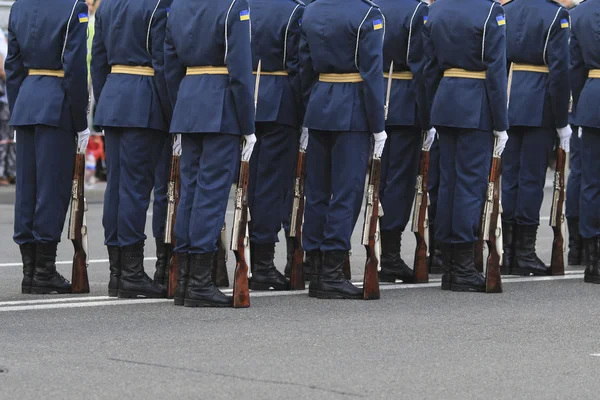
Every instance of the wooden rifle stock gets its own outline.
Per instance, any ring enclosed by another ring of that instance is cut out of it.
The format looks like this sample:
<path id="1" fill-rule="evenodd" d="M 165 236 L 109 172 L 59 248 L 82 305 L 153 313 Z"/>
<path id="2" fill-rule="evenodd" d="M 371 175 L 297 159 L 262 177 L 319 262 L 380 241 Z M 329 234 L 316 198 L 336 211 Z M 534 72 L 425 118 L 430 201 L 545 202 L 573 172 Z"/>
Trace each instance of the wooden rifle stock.
<path id="1" fill-rule="evenodd" d="M 85 219 L 86 203 L 84 196 L 85 154 L 81 154 L 77 153 L 75 157 L 75 165 L 73 177 L 71 199 L 71 208 L 68 238 L 72 241 L 75 251 L 73 259 L 72 274 L 72 293 L 90 293 L 89 282 L 87 270 L 89 254 L 88 249 L 87 228 Z"/>
<path id="2" fill-rule="evenodd" d="M 482 237 L 487 241 L 489 253 L 487 260 L 487 265 L 485 277 L 486 279 L 486 293 L 502 293 L 501 270 L 503 246 L 502 245 L 501 211 L 500 200 L 501 192 L 500 188 L 501 166 L 501 158 L 495 154 L 492 161 L 488 186 L 488 193 L 486 197 L 487 206 L 492 208 L 489 214 L 489 222 L 483 221 L 483 229 L 480 229 Z"/>
<path id="3" fill-rule="evenodd" d="M 175 249 L 175 236 L 174 231 L 177 209 L 180 197 L 180 155 L 172 155 L 170 174 L 167 192 L 168 203 L 167 210 L 167 217 L 165 235 L 165 242 L 172 245 Z M 168 269 L 168 278 L 169 276 L 167 295 L 170 299 L 174 297 L 178 275 L 178 266 L 177 253 L 173 252 Z"/>
<path id="4" fill-rule="evenodd" d="M 248 238 L 248 195 L 249 165 L 249 161 L 241 161 L 240 166 L 238 185 L 236 190 L 234 218 L 232 230 L 231 245 L 231 249 L 234 253 L 236 258 L 236 265 L 234 274 L 233 291 L 233 308 L 244 308 L 250 306 L 250 302 L 248 280 L 248 267 L 247 250 L 249 245 Z"/>
<path id="5" fill-rule="evenodd" d="M 367 202 L 365 212 L 365 225 L 363 229 L 363 238 L 362 242 L 366 249 L 367 257 L 364 274 L 363 289 L 363 299 L 367 300 L 380 299 L 379 276 L 378 278 L 379 255 L 377 249 L 377 243 L 380 239 L 379 234 L 379 191 L 381 164 L 380 158 L 373 158 L 371 162 L 366 198 Z"/>
<path id="6" fill-rule="evenodd" d="M 294 246 L 294 250 L 292 260 L 292 266 L 290 278 L 290 290 L 305 290 L 305 280 L 303 270 L 304 253 L 301 240 L 302 234 L 302 227 L 304 215 L 304 208 L 305 204 L 304 197 L 305 171 L 306 152 L 300 148 L 297 158 L 296 171 L 294 183 L 294 198 L 291 212 L 290 223 L 290 237 L 293 238 Z"/>
<path id="7" fill-rule="evenodd" d="M 428 248 L 426 238 L 428 203 L 428 192 L 427 188 L 429 163 L 430 153 L 423 147 L 421 151 L 419 173 L 417 177 L 412 224 L 412 230 L 415 235 L 417 244 L 415 251 L 413 271 L 415 283 L 428 283 L 428 273 L 427 256 Z M 427 137 L 425 133 L 424 140 Z"/>
<path id="8" fill-rule="evenodd" d="M 565 270 L 564 261 L 564 253 L 565 237 L 564 233 L 565 223 L 565 219 L 563 206 L 565 201 L 565 181 L 567 154 L 562 148 L 558 147 L 557 152 L 556 170 L 554 180 L 554 190 L 550 221 L 550 226 L 552 227 L 554 234 L 551 259 L 551 269 L 552 275 L 564 275 Z"/>

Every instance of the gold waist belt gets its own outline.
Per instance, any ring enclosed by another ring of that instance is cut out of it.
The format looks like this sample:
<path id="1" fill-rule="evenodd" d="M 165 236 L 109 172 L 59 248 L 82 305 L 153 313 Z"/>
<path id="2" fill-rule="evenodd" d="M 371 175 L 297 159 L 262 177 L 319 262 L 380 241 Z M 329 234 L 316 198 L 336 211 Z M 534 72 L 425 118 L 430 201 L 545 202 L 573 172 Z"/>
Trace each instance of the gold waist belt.
<path id="1" fill-rule="evenodd" d="M 469 79 L 477 79 L 486 80 L 486 71 L 470 71 L 458 68 L 451 68 L 444 71 L 444 77 L 464 78 Z"/>
<path id="2" fill-rule="evenodd" d="M 227 67 L 223 66 L 199 66 L 195 67 L 188 67 L 187 70 L 186 75 L 228 75 L 228 71 Z"/>
<path id="3" fill-rule="evenodd" d="M 588 74 L 588 78 L 600 79 L 600 69 L 592 69 L 594 70 L 590 70 Z"/>
<path id="4" fill-rule="evenodd" d="M 58 70 L 36 69 L 30 69 L 28 74 L 31 76 L 49 76 L 53 77 L 64 78 L 64 71 L 62 70 Z"/>
<path id="5" fill-rule="evenodd" d="M 521 64 L 513 63 L 512 66 L 513 71 L 523 71 L 527 72 L 544 73 L 549 73 L 549 69 L 547 66 L 543 66 L 526 64 Z"/>
<path id="6" fill-rule="evenodd" d="M 261 71 L 261 76 L 288 76 L 288 72 L 286 71 Z M 253 71 L 253 74 L 255 75 L 258 73 L 255 71 Z"/>
<path id="7" fill-rule="evenodd" d="M 329 83 L 355 83 L 362 82 L 363 80 L 359 73 L 343 73 L 339 74 L 335 73 L 323 73 L 319 75 L 319 81 Z"/>
<path id="8" fill-rule="evenodd" d="M 401 71 L 397 72 L 393 72 L 392 79 L 395 80 L 412 80 L 413 76 L 412 72 L 408 71 Z M 384 73 L 384 78 L 389 79 L 389 73 Z"/>
<path id="9" fill-rule="evenodd" d="M 129 75 L 150 76 L 154 76 L 154 69 L 150 67 L 139 66 L 117 65 L 113 65 L 111 68 L 111 74 L 125 74 Z"/>

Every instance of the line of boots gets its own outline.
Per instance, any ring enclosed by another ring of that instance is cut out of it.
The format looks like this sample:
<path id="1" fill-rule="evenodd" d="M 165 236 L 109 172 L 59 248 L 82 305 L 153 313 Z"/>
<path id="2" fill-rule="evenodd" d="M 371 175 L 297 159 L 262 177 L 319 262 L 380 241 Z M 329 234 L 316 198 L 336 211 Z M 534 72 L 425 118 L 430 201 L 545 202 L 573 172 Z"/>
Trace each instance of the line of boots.
<path id="1" fill-rule="evenodd" d="M 401 246 L 402 232 L 399 228 L 394 230 L 386 231 L 381 231 L 381 269 L 379 273 L 379 280 L 382 282 L 388 282 L 393 283 L 397 280 L 401 280 L 405 283 L 410 283 L 414 282 L 414 272 L 404 261 L 401 257 Z"/>
<path id="2" fill-rule="evenodd" d="M 62 294 L 71 293 L 71 283 L 56 271 L 56 265 L 57 241 L 50 243 L 28 243 L 20 245 L 23 267 L 23 278 L 21 286 L 23 294 L 49 294 L 53 293 Z"/>
<path id="3" fill-rule="evenodd" d="M 536 254 L 536 242 L 538 225 L 521 225 L 502 222 L 503 238 L 503 264 L 501 269 L 501 273 L 506 275 L 510 274 L 526 276 L 530 274 L 540 276 L 551 275 L 551 268 L 544 263 Z"/>
<path id="4" fill-rule="evenodd" d="M 363 290 L 353 285 L 344 272 L 344 267 L 348 258 L 348 251 L 330 251 L 322 252 L 318 250 L 307 251 L 306 256 L 314 272 L 309 285 L 309 297 L 321 299 L 363 299 Z"/>
<path id="5" fill-rule="evenodd" d="M 478 272 L 475 266 L 475 243 L 461 243 L 457 244 L 440 244 L 440 248 L 442 259 L 442 272 L 441 286 L 442 290 L 449 290 L 459 292 L 485 292 L 486 287 L 485 278 L 482 273 Z"/>
<path id="6" fill-rule="evenodd" d="M 600 284 L 600 236 L 596 236 L 596 237 L 588 239 L 583 240 L 587 255 L 586 268 L 584 274 L 584 282 L 589 283 Z"/>
<path id="7" fill-rule="evenodd" d="M 579 218 L 567 218 L 567 223 L 569 234 L 569 239 L 568 244 L 569 248 L 568 257 L 568 265 L 570 266 L 587 265 L 587 246 L 584 246 L 582 237 L 579 232 Z"/>

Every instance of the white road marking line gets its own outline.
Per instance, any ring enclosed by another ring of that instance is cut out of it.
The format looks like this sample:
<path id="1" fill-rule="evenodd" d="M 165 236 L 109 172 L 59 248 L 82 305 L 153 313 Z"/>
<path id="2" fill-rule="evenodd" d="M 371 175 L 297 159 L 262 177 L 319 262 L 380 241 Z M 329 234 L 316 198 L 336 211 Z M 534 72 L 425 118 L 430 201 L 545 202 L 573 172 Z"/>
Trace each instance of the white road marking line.
<path id="1" fill-rule="evenodd" d="M 89 297 L 52 299 L 42 300 L 44 303 L 40 305 L 41 301 L 33 300 L 29 303 L 26 301 L 9 301 L 0 303 L 0 312 L 75 308 L 94 307 L 109 305 L 119 305 L 148 304 L 173 302 L 169 299 L 115 299 L 104 296 L 99 296 L 95 297 Z M 514 283 L 567 280 L 578 279 L 582 277 L 584 273 L 580 272 L 562 276 L 534 277 L 503 277 L 503 283 Z M 405 289 L 439 288 L 440 279 L 433 279 L 429 283 L 421 284 L 383 284 L 379 287 L 381 291 Z M 252 292 L 250 298 L 294 296 L 307 294 L 307 290 L 300 291 L 286 291 Z M 233 291 L 232 289 L 224 289 L 223 293 L 231 295 Z M 362 282 L 354 282 L 358 287 L 362 287 Z M 104 301 L 95 301 L 96 299 Z"/>
<path id="2" fill-rule="evenodd" d="M 10 263 L 0 263 L 0 268 L 3 267 L 17 267 L 22 266 L 22 262 L 12 262 Z M 88 261 L 90 264 L 101 263 L 107 263 L 110 261 L 107 259 L 97 259 L 93 260 Z M 56 265 L 68 265 L 72 264 L 73 260 L 69 260 L 67 261 L 58 261 L 57 260 Z M 145 260 L 143 261 L 155 261 L 158 259 L 155 257 L 147 257 L 143 259 Z"/>
<path id="3" fill-rule="evenodd" d="M 590 356 L 599 357 L 600 357 L 600 353 L 595 353 L 597 354 L 590 354 Z"/>
<path id="4" fill-rule="evenodd" d="M 94 301 L 103 300 L 116 299 L 106 296 L 100 296 L 74 297 L 57 298 L 51 299 L 44 298 L 40 296 L 39 299 L 31 300 L 24 300 L 8 301 L 0 302 L 0 306 L 17 305 L 38 304 L 53 303 L 76 302 Z"/>

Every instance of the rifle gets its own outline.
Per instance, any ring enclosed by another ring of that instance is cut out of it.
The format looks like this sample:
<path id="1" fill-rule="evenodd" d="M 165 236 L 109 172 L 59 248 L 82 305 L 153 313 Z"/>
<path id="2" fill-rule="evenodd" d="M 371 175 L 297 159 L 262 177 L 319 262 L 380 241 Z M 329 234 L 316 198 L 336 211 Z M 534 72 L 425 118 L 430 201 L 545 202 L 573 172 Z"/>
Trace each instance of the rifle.
<path id="1" fill-rule="evenodd" d="M 87 205 L 84 194 L 85 154 L 77 153 L 75 157 L 75 163 L 72 186 L 71 199 L 71 208 L 69 224 L 68 237 L 72 242 L 74 247 L 75 252 L 73 257 L 72 276 L 72 293 L 90 293 L 88 274 L 87 270 L 89 259 L 89 252 L 86 215 Z"/>
<path id="2" fill-rule="evenodd" d="M 500 181 L 501 177 L 501 155 L 494 151 L 490 172 L 486 198 L 483 214 L 482 225 L 480 234 L 483 240 L 487 242 L 489 254 L 487 260 L 486 277 L 486 293 L 502 293 L 501 273 L 500 268 L 502 264 L 503 250 L 501 215 L 502 210 L 500 201 L 501 195 Z M 498 141 L 496 137 L 494 144 L 494 149 Z"/>
<path id="3" fill-rule="evenodd" d="M 248 230 L 248 222 L 249 218 L 248 203 L 249 161 L 241 161 L 239 176 L 235 199 L 235 207 L 231 241 L 231 249 L 234 253 L 236 258 L 236 265 L 234 274 L 233 291 L 233 308 L 244 308 L 250 306 L 249 290 L 248 283 L 249 271 L 248 264 L 250 257 Z"/>
<path id="4" fill-rule="evenodd" d="M 417 243 L 415 251 L 414 264 L 413 271 L 415 283 L 428 283 L 428 269 L 427 262 L 428 244 L 427 242 L 429 234 L 428 229 L 428 192 L 427 187 L 429 162 L 430 152 L 424 148 L 427 133 L 424 133 L 423 146 L 421 150 L 419 173 L 417 177 L 415 195 L 413 208 L 412 231 L 415 235 Z"/>
<path id="5" fill-rule="evenodd" d="M 379 214 L 380 215 L 379 190 L 381 163 L 381 159 L 373 157 L 370 168 L 366 198 L 366 202 L 365 217 L 363 229 L 362 243 L 365 247 L 367 255 L 365 267 L 363 286 L 363 299 L 367 300 L 380 299 L 379 281 L 378 272 L 379 268 L 380 248 Z"/>
<path id="6" fill-rule="evenodd" d="M 302 226 L 304 215 L 304 206 L 305 202 L 304 195 L 305 167 L 306 153 L 304 149 L 299 149 L 296 167 L 296 172 L 294 184 L 294 198 L 291 212 L 290 223 L 290 235 L 293 239 L 294 245 L 294 250 L 292 260 L 292 266 L 290 278 L 290 290 L 305 290 L 305 283 L 303 269 L 304 253 L 301 241 L 302 231 Z"/>
<path id="7" fill-rule="evenodd" d="M 167 217 L 165 231 L 165 243 L 170 244 L 175 248 L 175 239 L 174 230 L 175 226 L 177 209 L 180 197 L 180 155 L 173 153 L 171 160 L 171 165 L 169 181 L 167 189 L 167 197 L 168 201 L 167 212 Z M 174 296 L 177 283 L 178 273 L 178 268 L 177 253 L 173 252 L 168 269 L 168 289 L 167 294 L 168 298 L 173 298 Z M 173 136 L 173 141 L 175 141 L 177 137 Z"/>
<path id="8" fill-rule="evenodd" d="M 567 154 L 562 148 L 558 147 L 557 154 L 556 169 L 554 179 L 554 189 L 550 220 L 550 225 L 553 229 L 554 235 L 551 260 L 551 269 L 552 275 L 564 275 L 565 268 L 564 263 L 565 241 L 565 218 L 564 214 L 566 165 L 567 161 Z"/>

